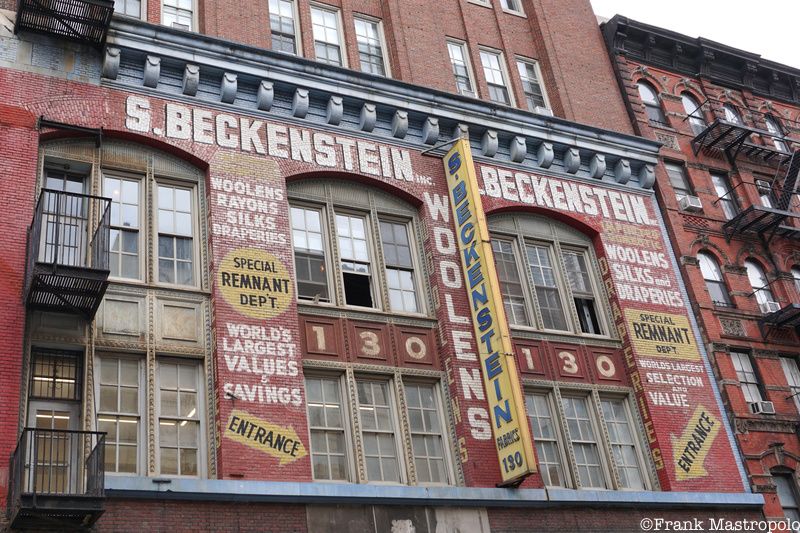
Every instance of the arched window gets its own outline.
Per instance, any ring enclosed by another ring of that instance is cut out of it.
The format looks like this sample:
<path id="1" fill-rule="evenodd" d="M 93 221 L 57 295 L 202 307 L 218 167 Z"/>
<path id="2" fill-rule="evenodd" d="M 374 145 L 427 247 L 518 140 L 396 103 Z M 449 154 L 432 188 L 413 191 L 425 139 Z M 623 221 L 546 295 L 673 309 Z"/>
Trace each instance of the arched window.
<path id="1" fill-rule="evenodd" d="M 682 103 L 685 111 L 689 118 L 688 119 L 693 132 L 697 135 L 701 133 L 706 129 L 707 125 L 703 115 L 703 111 L 698 101 L 689 92 L 684 92 L 681 96 Z"/>
<path id="2" fill-rule="evenodd" d="M 710 297 L 714 305 L 727 307 L 731 307 L 732 303 L 719 266 L 715 258 L 707 252 L 700 251 L 697 255 L 698 262 Z"/>
<path id="3" fill-rule="evenodd" d="M 744 125 L 740 114 L 736 107 L 731 104 L 727 103 L 723 105 L 723 109 L 726 121 L 735 124 L 740 125 Z"/>
<path id="4" fill-rule="evenodd" d="M 643 104 L 644 104 L 648 119 L 652 123 L 663 125 L 667 125 L 667 121 L 662 109 L 657 93 L 652 86 L 644 82 L 639 82 L 638 85 L 639 94 Z"/>
<path id="5" fill-rule="evenodd" d="M 800 504 L 798 504 L 798 491 L 795 477 L 792 472 L 772 472 L 772 479 L 776 487 L 776 491 L 785 517 L 793 522 L 800 520 Z"/>
<path id="6" fill-rule="evenodd" d="M 782 152 L 789 152 L 788 146 L 783 138 L 784 134 L 779 122 L 773 117 L 768 114 L 765 118 L 765 122 L 769 133 L 773 135 L 772 142 L 776 149 Z"/>
<path id="7" fill-rule="evenodd" d="M 291 226 L 297 278 L 297 296 L 299 300 L 376 309 L 398 313 L 418 314 L 424 312 L 419 254 L 416 247 L 415 208 L 401 200 L 379 190 L 348 182 L 328 179 L 323 182 L 310 179 L 290 183 L 288 189 L 291 207 Z"/>
<path id="8" fill-rule="evenodd" d="M 800 266 L 794 266 L 790 270 L 793 278 L 796 290 L 800 293 Z"/>
<path id="9" fill-rule="evenodd" d="M 541 329 L 600 335 L 608 334 L 607 322 L 599 294 L 601 285 L 595 274 L 596 262 L 589 239 L 568 226 L 539 217 L 527 215 L 491 217 L 492 244 L 506 313 L 511 325 L 535 327 Z"/>
<path id="10" fill-rule="evenodd" d="M 772 312 L 776 310 L 770 306 L 775 305 L 775 299 L 768 286 L 769 282 L 763 269 L 756 261 L 749 259 L 744 262 L 747 272 L 748 278 L 759 306 L 764 313 Z"/>

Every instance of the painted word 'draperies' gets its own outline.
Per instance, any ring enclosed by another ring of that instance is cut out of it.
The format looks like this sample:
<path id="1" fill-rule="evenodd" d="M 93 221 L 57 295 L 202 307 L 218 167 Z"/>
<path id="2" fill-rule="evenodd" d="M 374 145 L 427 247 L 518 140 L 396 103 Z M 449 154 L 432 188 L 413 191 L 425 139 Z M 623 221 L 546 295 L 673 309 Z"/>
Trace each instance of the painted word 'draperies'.
<path id="1" fill-rule="evenodd" d="M 522 396 L 507 323 L 500 296 L 499 283 L 493 266 L 494 262 L 470 149 L 468 142 L 460 138 L 445 157 L 445 169 L 448 180 L 448 189 L 455 220 L 458 245 L 460 252 L 466 288 L 468 292 L 474 331 L 476 337 L 484 385 L 487 395 L 494 439 L 504 485 L 514 484 L 536 471 L 531 438 L 523 406 Z"/>

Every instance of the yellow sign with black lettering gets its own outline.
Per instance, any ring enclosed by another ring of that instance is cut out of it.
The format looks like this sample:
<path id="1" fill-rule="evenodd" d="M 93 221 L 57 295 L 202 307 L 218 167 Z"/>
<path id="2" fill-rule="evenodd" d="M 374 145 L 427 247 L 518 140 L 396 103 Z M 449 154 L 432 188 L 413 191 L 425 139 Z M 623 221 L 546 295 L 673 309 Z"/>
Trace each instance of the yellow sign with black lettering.
<path id="1" fill-rule="evenodd" d="M 251 318 L 262 319 L 272 318 L 284 312 L 292 301 L 292 281 L 284 265 L 273 255 L 255 248 L 241 248 L 229 252 L 221 262 L 218 271 L 218 283 L 224 299 L 240 313 Z"/>
<path id="2" fill-rule="evenodd" d="M 704 477 L 709 474 L 704 467 L 704 463 L 720 429 L 721 422 L 701 404 L 695 410 L 681 436 L 677 438 L 672 436 L 671 441 L 675 463 L 676 476 L 679 481 Z"/>
<path id="3" fill-rule="evenodd" d="M 532 440 L 524 408 L 524 402 L 500 290 L 486 221 L 478 186 L 477 178 L 468 140 L 458 139 L 444 158 L 450 201 L 455 220 L 465 282 L 468 293 L 483 380 L 487 396 L 494 439 L 504 485 L 516 485 L 528 475 L 536 471 Z"/>
<path id="4" fill-rule="evenodd" d="M 700 360 L 700 354 L 687 316 L 681 315 L 631 309 L 625 309 L 625 315 L 631 339 L 639 356 L 647 356 L 696 361 Z"/>
<path id="5" fill-rule="evenodd" d="M 306 456 L 308 452 L 292 426 L 283 427 L 258 418 L 240 410 L 233 410 L 225 428 L 225 436 L 233 440 L 279 459 L 280 466 L 293 462 Z"/>

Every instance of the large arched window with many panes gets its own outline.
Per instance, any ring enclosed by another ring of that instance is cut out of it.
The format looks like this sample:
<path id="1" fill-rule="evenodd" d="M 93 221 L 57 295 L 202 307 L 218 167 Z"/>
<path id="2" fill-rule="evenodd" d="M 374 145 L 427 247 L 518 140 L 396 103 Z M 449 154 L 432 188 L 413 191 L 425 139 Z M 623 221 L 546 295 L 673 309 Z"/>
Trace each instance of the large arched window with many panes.
<path id="1" fill-rule="evenodd" d="M 607 336 L 609 332 L 605 302 L 596 269 L 596 260 L 589 238 L 564 224 L 541 217 L 530 215 L 498 215 L 489 218 L 493 249 L 505 310 L 511 325 L 553 331 Z"/>
<path id="2" fill-rule="evenodd" d="M 288 189 L 290 201 L 290 221 L 296 270 L 297 298 L 302 302 L 371 309 L 407 314 L 423 314 L 427 311 L 426 292 L 423 288 L 416 211 L 413 206 L 378 189 L 336 179 L 308 179 L 290 183 Z"/>

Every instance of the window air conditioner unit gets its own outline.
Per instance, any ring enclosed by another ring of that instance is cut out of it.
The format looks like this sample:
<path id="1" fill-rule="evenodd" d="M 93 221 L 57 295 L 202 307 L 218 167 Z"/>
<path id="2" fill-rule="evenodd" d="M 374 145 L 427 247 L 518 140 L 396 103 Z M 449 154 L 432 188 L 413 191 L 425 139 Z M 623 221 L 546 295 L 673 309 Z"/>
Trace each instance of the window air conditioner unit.
<path id="1" fill-rule="evenodd" d="M 763 314 L 769 314 L 780 310 L 780 303 L 772 301 L 768 301 L 763 303 L 759 304 L 760 309 Z"/>
<path id="2" fill-rule="evenodd" d="M 546 107 L 536 106 L 535 109 L 535 113 L 544 115 L 553 116 L 553 114 L 552 110 Z"/>
<path id="3" fill-rule="evenodd" d="M 749 404 L 752 414 L 775 414 L 775 410 L 773 402 L 769 401 L 761 401 L 759 402 L 754 402 Z"/>
<path id="4" fill-rule="evenodd" d="M 702 205 L 701 201 L 698 197 L 690 195 L 686 195 L 680 199 L 679 206 L 682 211 L 691 212 L 697 212 L 702 211 Z"/>

